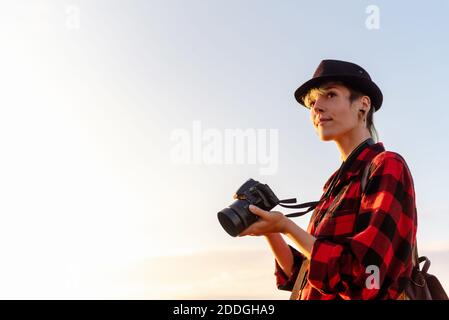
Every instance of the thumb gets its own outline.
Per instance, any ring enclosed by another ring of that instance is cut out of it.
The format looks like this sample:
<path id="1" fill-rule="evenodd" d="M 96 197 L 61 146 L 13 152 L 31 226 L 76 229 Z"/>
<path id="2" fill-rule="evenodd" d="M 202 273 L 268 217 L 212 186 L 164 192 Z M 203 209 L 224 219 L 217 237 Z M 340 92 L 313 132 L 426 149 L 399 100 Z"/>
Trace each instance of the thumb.
<path id="1" fill-rule="evenodd" d="M 256 206 L 251 204 L 249 207 L 249 210 L 254 214 L 263 218 L 264 217 L 267 215 L 267 212 L 264 210 Z"/>

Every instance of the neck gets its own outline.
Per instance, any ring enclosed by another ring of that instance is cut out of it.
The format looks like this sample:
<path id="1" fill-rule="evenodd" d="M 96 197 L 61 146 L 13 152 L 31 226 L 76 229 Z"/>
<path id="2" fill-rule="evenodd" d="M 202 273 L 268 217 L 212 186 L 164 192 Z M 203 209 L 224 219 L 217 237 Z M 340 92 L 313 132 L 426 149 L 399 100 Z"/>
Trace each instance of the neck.
<path id="1" fill-rule="evenodd" d="M 342 138 L 334 139 L 340 152 L 342 161 L 346 161 L 346 160 L 354 149 L 360 144 L 367 139 L 372 137 L 371 136 L 368 130 L 364 129 L 365 130 L 352 132 L 348 134 L 341 137 Z"/>

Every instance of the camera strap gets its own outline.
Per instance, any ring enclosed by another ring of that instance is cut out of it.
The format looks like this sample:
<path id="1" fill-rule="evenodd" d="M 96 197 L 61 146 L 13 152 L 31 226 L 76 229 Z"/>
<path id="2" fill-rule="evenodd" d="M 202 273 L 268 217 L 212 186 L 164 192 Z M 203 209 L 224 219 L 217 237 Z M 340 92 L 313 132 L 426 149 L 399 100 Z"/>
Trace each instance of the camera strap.
<path id="1" fill-rule="evenodd" d="M 309 212 L 315 209 L 318 204 L 328 198 L 332 192 L 336 183 L 346 168 L 346 167 L 351 165 L 352 160 L 363 150 L 365 146 L 369 146 L 375 143 L 372 138 L 368 138 L 358 146 L 355 148 L 346 161 L 343 162 L 337 174 L 332 181 L 320 201 L 307 202 L 299 204 L 289 205 L 284 205 L 287 203 L 295 203 L 297 202 L 296 198 L 292 198 L 278 201 L 278 205 L 279 205 L 285 208 L 292 209 L 296 209 L 307 208 L 307 210 L 301 212 L 291 213 L 284 216 L 289 217 L 296 217 L 304 215 Z"/>
<path id="2" fill-rule="evenodd" d="M 292 209 L 298 209 L 307 208 L 307 210 L 299 212 L 287 214 L 286 217 L 296 217 L 304 215 L 309 212 L 313 210 L 318 205 L 320 201 L 307 202 L 299 204 L 291 205 L 286 205 L 283 203 L 293 203 L 297 202 L 296 198 L 292 198 L 290 199 L 280 200 L 278 204 L 279 205 L 285 208 Z"/>

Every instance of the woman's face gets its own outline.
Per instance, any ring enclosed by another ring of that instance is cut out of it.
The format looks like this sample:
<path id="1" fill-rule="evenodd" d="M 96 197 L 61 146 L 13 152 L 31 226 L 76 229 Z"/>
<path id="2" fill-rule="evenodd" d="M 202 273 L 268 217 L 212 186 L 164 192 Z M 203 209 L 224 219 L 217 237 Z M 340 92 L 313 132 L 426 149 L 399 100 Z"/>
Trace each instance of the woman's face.
<path id="1" fill-rule="evenodd" d="M 325 141 L 338 140 L 345 135 L 350 135 L 352 131 L 359 130 L 362 125 L 362 120 L 359 113 L 360 106 L 357 100 L 351 103 L 350 98 L 350 90 L 343 85 L 331 82 L 325 84 L 320 87 L 320 93 L 310 95 L 309 105 L 311 112 L 310 114 L 312 123 L 321 140 Z"/>

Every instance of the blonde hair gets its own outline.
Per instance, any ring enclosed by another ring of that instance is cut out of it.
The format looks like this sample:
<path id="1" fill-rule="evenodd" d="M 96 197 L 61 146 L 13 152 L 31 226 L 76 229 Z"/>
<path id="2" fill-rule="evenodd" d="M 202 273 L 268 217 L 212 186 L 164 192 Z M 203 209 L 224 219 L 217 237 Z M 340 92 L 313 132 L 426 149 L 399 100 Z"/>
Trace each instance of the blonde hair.
<path id="1" fill-rule="evenodd" d="M 310 109 L 311 107 L 311 103 L 317 100 L 318 96 L 322 96 L 326 94 L 326 90 L 325 90 L 320 87 L 316 87 L 311 89 L 310 89 L 304 97 L 303 100 L 305 106 Z"/>

